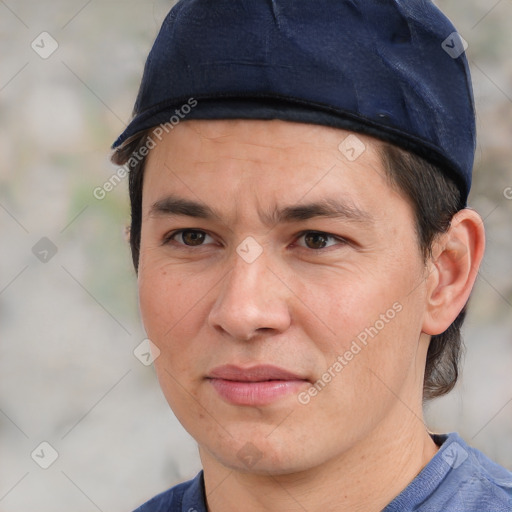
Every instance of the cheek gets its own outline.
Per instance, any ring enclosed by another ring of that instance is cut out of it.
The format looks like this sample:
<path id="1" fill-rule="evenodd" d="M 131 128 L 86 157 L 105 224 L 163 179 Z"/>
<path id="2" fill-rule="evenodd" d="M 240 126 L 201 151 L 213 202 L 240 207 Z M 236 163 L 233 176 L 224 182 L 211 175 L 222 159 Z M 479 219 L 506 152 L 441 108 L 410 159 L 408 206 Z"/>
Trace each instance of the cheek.
<path id="1" fill-rule="evenodd" d="M 420 383 L 421 377 L 416 370 L 420 336 L 421 332 L 420 321 L 421 317 L 416 302 L 401 298 L 401 302 L 395 302 L 394 306 L 370 320 L 350 342 L 350 346 L 344 345 L 344 358 L 347 362 L 336 385 L 339 386 L 336 393 L 345 397 L 345 404 L 350 403 L 356 416 L 360 413 L 364 414 L 373 409 L 377 417 L 379 410 L 382 416 L 398 400 L 408 404 L 411 400 L 411 396 L 415 396 L 417 387 Z"/>
<path id="2" fill-rule="evenodd" d="M 166 263 L 163 258 L 154 257 L 154 253 L 150 254 L 142 252 L 138 278 L 139 305 L 142 319 L 147 335 L 158 347 L 162 351 L 169 351 L 173 349 L 172 339 L 176 339 L 175 333 L 193 318 L 193 306 L 197 301 L 194 292 L 194 281 L 189 280 Z"/>
<path id="3" fill-rule="evenodd" d="M 196 296 L 201 292 L 200 285 L 194 272 L 185 270 L 186 266 L 181 266 L 177 263 L 171 264 L 162 247 L 148 240 L 143 229 L 141 239 L 140 261 L 138 275 L 138 287 L 139 303 L 142 319 L 148 335 L 153 335 L 156 342 L 161 341 L 179 320 L 183 318 L 197 300 Z"/>
<path id="4" fill-rule="evenodd" d="M 200 332 L 204 327 L 211 302 L 211 294 L 214 293 L 215 279 L 210 279 L 204 273 L 169 264 L 165 257 L 141 253 L 141 262 L 138 279 L 139 303 L 142 320 L 148 337 L 160 350 L 160 356 L 155 362 L 155 367 L 164 366 L 170 372 L 177 375 L 185 374 L 193 376 L 202 368 L 205 356 L 205 347 L 200 345 L 204 338 Z M 194 372 L 193 364 L 197 367 Z"/>
<path id="5" fill-rule="evenodd" d="M 421 308 L 420 299 L 421 291 L 418 287 L 418 268 L 405 262 L 401 265 L 387 264 L 373 260 L 371 264 L 353 268 L 346 268 L 309 279 L 305 279 L 300 285 L 293 283 L 306 304 L 314 322 L 308 322 L 311 328 L 309 337 L 318 341 L 323 352 L 328 353 L 342 353 L 350 348 L 351 342 L 358 339 L 364 347 L 364 342 L 376 337 L 397 339 L 405 326 L 418 320 L 418 312 Z M 320 328 L 324 334 L 319 338 Z"/>
<path id="6" fill-rule="evenodd" d="M 325 369 L 334 375 L 332 390 L 337 397 L 344 396 L 349 401 L 361 401 L 360 391 L 365 390 L 375 397 L 389 395 L 389 389 L 396 390 L 400 388 L 415 361 L 421 329 L 421 321 L 423 313 L 423 288 L 418 265 L 389 265 L 349 276 L 335 284 L 331 281 L 323 283 L 323 290 L 310 286 L 308 292 L 310 309 L 315 310 L 329 328 L 329 336 L 319 336 L 312 331 L 308 333 L 323 354 Z M 324 374 L 327 381 L 330 376 Z"/>
<path id="7" fill-rule="evenodd" d="M 195 297 L 188 293 L 194 287 L 185 279 L 180 277 L 169 268 L 156 262 L 146 262 L 149 264 L 140 267 L 138 283 L 139 293 L 139 302 L 142 320 L 148 337 L 158 348 L 160 352 L 154 363 L 155 368 L 160 385 L 169 404 L 178 415 L 187 408 L 187 394 L 194 391 L 195 384 L 190 383 L 196 373 L 201 356 L 194 344 L 188 342 L 197 332 L 195 320 L 200 313 L 200 304 Z M 189 390 L 185 394 L 184 389 Z"/>
<path id="8" fill-rule="evenodd" d="M 182 294 L 181 291 L 183 283 L 179 281 L 173 283 L 172 290 L 168 285 L 170 280 L 168 273 L 165 268 L 157 267 L 153 267 L 149 264 L 140 266 L 138 280 L 139 302 L 143 322 L 150 339 L 154 339 L 155 342 L 159 342 L 166 331 L 172 327 L 175 319 L 179 313 L 178 308 L 180 303 L 178 299 Z"/>

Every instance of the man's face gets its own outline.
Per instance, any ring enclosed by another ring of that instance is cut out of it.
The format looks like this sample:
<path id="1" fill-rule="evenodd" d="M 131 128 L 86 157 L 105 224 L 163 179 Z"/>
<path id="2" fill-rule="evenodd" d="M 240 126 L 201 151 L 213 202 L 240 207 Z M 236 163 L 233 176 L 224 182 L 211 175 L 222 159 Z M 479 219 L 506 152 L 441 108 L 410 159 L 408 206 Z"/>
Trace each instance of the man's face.
<path id="1" fill-rule="evenodd" d="M 374 139 L 327 127 L 280 121 L 182 121 L 149 154 L 143 185 L 143 213 L 139 275 L 140 310 L 148 336 L 161 352 L 155 364 L 162 389 L 174 413 L 208 456 L 228 467 L 279 474 L 307 469 L 344 454 L 367 439 L 384 439 L 389 433 L 421 421 L 421 392 L 428 337 L 422 333 L 426 289 L 424 264 L 415 233 L 413 212 L 408 202 L 388 185 Z M 317 206 L 334 209 L 337 204 L 338 215 L 322 216 Z M 203 210 L 189 209 L 177 200 L 197 203 Z"/>

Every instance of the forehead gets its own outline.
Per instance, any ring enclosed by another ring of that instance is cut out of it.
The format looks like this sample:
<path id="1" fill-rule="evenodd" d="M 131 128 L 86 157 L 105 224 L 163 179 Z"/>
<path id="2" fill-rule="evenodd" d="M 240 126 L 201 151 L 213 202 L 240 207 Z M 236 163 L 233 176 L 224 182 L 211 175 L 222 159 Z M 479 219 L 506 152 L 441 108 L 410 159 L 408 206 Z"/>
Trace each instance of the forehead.
<path id="1" fill-rule="evenodd" d="M 336 155 L 340 160 L 343 155 L 346 162 L 354 161 L 364 152 L 374 153 L 382 143 L 376 139 L 362 134 L 358 134 L 341 129 L 317 124 L 276 120 L 231 119 L 233 120 L 185 120 L 167 129 L 156 143 L 157 149 L 151 153 L 164 153 L 167 145 L 175 150 L 182 145 L 189 149 L 194 148 L 206 154 L 210 151 L 214 151 L 216 156 L 233 156 L 223 152 L 222 148 L 228 148 L 230 152 L 238 150 L 241 155 L 252 151 L 253 156 L 260 153 L 263 158 L 270 151 L 274 151 L 273 158 L 280 152 L 288 152 L 287 158 L 291 157 L 291 150 L 298 155 L 303 153 L 302 149 L 322 151 L 337 151 Z M 351 148 L 356 150 L 355 154 L 343 152 Z"/>
<path id="2" fill-rule="evenodd" d="M 309 202 L 338 196 L 350 208 L 363 210 L 363 205 L 370 205 L 379 196 L 396 196 L 388 184 L 379 150 L 381 143 L 373 138 L 326 126 L 277 120 L 189 120 L 180 123 L 163 135 L 161 142 L 155 139 L 155 146 L 149 154 L 144 177 L 143 201 L 148 209 L 168 194 L 206 202 L 213 201 L 220 204 L 236 202 L 248 208 L 251 201 L 267 210 L 277 204 L 290 205 L 305 200 Z"/>

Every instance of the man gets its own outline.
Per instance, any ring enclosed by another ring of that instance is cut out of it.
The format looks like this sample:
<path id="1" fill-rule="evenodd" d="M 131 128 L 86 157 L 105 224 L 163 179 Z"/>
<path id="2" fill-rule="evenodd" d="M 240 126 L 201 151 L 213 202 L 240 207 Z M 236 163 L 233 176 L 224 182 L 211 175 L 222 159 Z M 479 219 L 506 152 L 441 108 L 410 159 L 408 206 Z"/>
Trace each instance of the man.
<path id="1" fill-rule="evenodd" d="M 444 511 L 512 511 L 512 474 L 469 446 L 456 434 L 430 434 L 423 421 L 422 402 L 450 391 L 457 379 L 461 323 L 484 250 L 484 230 L 481 217 L 467 206 L 475 144 L 473 97 L 463 42 L 449 21 L 428 1 L 273 0 L 182 0 L 169 12 L 148 59 L 131 123 L 115 143 L 114 161 L 130 167 L 131 249 L 138 278 L 141 315 L 154 351 L 156 372 L 167 401 L 184 427 L 198 442 L 203 469 L 196 478 L 166 491 L 136 510 L 145 511 Z"/>

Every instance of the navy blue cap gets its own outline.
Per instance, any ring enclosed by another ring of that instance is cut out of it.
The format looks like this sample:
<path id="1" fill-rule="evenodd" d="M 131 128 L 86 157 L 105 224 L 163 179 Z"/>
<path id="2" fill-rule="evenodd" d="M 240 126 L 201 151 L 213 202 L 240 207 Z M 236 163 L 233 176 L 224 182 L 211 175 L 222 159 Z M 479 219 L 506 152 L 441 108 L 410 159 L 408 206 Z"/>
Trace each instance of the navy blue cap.
<path id="1" fill-rule="evenodd" d="M 167 15 L 147 60 L 131 123 L 111 147 L 116 148 L 135 134 L 177 118 L 176 113 L 187 119 L 278 119 L 327 125 L 370 135 L 413 152 L 439 166 L 456 182 L 465 204 L 470 189 L 476 137 L 474 102 L 468 63 L 464 52 L 465 42 L 445 15 L 429 0 L 180 0 Z"/>

